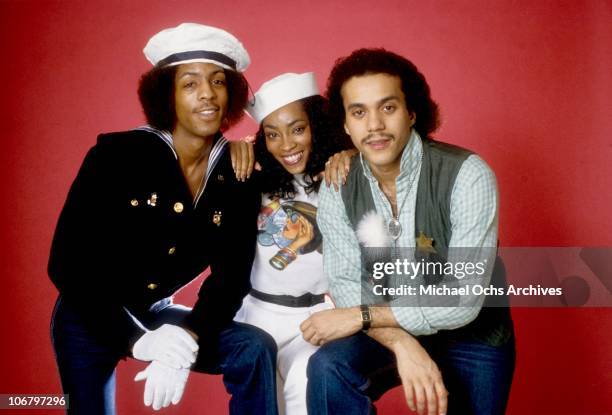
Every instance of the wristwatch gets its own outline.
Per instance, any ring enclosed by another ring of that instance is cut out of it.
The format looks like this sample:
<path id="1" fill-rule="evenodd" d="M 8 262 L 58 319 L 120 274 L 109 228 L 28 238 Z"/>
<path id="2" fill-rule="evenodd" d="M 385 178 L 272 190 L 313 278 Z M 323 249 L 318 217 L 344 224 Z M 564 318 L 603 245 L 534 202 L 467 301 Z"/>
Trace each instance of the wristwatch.
<path id="1" fill-rule="evenodd" d="M 371 326 L 372 318 L 371 319 L 371 314 L 369 306 L 363 303 L 360 307 L 362 325 L 362 329 L 363 331 L 367 331 Z"/>

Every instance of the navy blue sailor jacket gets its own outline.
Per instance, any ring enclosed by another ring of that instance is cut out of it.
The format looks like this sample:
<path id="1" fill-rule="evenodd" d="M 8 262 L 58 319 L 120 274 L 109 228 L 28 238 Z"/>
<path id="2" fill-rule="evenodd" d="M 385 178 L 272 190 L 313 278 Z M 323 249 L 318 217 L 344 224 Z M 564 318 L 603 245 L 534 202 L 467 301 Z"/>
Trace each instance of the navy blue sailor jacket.
<path id="1" fill-rule="evenodd" d="M 194 201 L 171 144 L 157 131 L 136 130 L 100 135 L 95 146 L 89 151 L 71 187 L 57 225 L 51 248 L 48 274 L 64 299 L 76 307 L 85 324 L 105 343 L 125 355 L 143 332 L 137 316 L 145 312 L 155 303 L 172 295 L 195 278 L 210 265 L 211 273 L 202 283 L 196 303 L 186 321 L 186 326 L 199 335 L 200 343 L 214 342 L 221 330 L 231 322 L 243 299 L 250 289 L 250 272 L 255 253 L 256 235 L 256 220 L 260 204 L 260 196 L 253 184 L 236 181 L 226 146 L 221 146 L 222 153 L 209 174 L 203 192 Z M 219 135 L 214 141 L 226 140 Z"/>

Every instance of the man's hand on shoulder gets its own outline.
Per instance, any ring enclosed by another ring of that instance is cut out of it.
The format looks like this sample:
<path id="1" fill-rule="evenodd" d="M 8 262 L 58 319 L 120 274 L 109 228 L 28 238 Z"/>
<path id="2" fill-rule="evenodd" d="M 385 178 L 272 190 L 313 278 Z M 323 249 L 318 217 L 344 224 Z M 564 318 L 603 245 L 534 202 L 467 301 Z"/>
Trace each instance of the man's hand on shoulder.
<path id="1" fill-rule="evenodd" d="M 358 307 L 351 307 L 349 308 L 340 308 L 320 311 L 313 314 L 300 325 L 301 330 L 305 340 L 314 345 L 321 345 L 333 340 L 349 336 L 359 331 L 362 327 L 361 314 Z"/>

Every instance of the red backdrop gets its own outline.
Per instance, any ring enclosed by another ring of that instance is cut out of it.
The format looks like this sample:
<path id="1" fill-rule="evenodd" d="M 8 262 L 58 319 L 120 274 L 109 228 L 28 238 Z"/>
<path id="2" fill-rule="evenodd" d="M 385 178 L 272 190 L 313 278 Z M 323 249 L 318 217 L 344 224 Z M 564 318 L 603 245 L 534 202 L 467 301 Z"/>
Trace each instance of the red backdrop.
<path id="1" fill-rule="evenodd" d="M 478 151 L 496 171 L 502 199 L 500 233 L 503 246 L 612 246 L 612 228 L 607 207 L 612 204 L 612 77 L 612 3 L 605 0 L 573 1 L 375 1 L 327 2 L 272 0 L 261 1 L 211 0 L 165 2 L 144 0 L 126 2 L 108 1 L 0 1 L 0 19 L 2 99 L 0 103 L 1 138 L 0 169 L 2 180 L 0 211 L 2 220 L 0 273 L 3 283 L 0 393 L 60 393 L 60 387 L 49 337 L 49 320 L 56 293 L 45 272 L 52 232 L 67 191 L 85 153 L 99 132 L 128 129 L 144 122 L 135 93 L 138 76 L 150 67 L 140 52 L 149 37 L 161 29 L 189 20 L 223 27 L 241 39 L 250 52 L 253 64 L 246 74 L 255 89 L 265 80 L 282 72 L 315 70 L 322 88 L 334 59 L 362 46 L 382 46 L 411 58 L 425 74 L 442 109 L 443 125 L 437 137 Z M 612 311 L 608 309 L 517 309 L 513 311 L 517 332 L 518 360 L 508 413 L 514 414 L 539 413 L 612 413 Z M 167 413 L 227 413 L 227 399 L 219 377 L 192 375 L 183 403 Z M 118 406 L 121 413 L 146 413 L 141 402 L 143 386 L 130 380 L 143 364 L 132 361 L 119 365 Z M 384 397 L 379 406 L 381 414 L 406 413 L 401 390 L 396 389 Z M 254 130 L 248 119 L 228 134 L 232 139 Z M 196 287 L 192 286 L 179 294 L 179 301 L 192 303 Z"/>

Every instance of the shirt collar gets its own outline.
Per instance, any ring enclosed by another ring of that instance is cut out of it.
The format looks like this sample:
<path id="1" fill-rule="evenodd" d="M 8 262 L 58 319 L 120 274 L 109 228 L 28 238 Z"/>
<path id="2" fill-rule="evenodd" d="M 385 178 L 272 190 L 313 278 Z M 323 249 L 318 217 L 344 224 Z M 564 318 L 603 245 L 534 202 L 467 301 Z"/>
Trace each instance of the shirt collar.
<path id="1" fill-rule="evenodd" d="M 194 207 L 198 202 L 203 193 L 209 178 L 223 153 L 228 142 L 228 141 L 220 132 L 214 137 L 213 146 L 209 155 L 207 171 L 204 180 L 204 182 L 195 198 Z M 161 139 L 169 146 L 178 161 L 178 155 L 174 147 L 172 134 L 166 130 L 160 130 L 148 125 L 147 125 L 136 128 L 135 130 L 146 131 L 152 133 Z"/>

